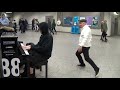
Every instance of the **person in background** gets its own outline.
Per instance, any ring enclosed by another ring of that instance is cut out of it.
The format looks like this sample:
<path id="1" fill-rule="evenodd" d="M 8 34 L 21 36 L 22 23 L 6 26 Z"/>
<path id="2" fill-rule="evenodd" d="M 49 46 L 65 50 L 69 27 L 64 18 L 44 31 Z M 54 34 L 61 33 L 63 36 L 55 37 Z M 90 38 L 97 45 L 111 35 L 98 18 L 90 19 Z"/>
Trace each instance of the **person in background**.
<path id="1" fill-rule="evenodd" d="M 34 22 L 35 30 L 36 31 L 38 32 L 39 26 L 38 28 L 39 23 L 38 19 L 35 19 L 35 24 Z"/>
<path id="2" fill-rule="evenodd" d="M 23 48 L 28 50 L 30 55 L 27 60 L 23 61 L 25 60 L 21 60 L 21 63 L 25 62 L 23 63 L 29 62 L 30 64 L 30 76 L 31 78 L 35 78 L 35 74 L 34 76 L 33 71 L 32 65 L 33 66 L 43 61 L 47 60 L 51 57 L 53 46 L 53 38 L 51 34 L 49 33 L 48 28 L 48 24 L 45 22 L 43 22 L 39 24 L 40 31 L 41 35 L 39 41 L 36 45 L 32 43 L 27 43 L 25 47 L 24 45 Z M 27 75 L 27 65 L 25 65 L 25 69 L 23 73 L 21 75 L 22 77 L 26 77 Z"/>
<path id="3" fill-rule="evenodd" d="M 16 33 L 17 33 L 17 25 L 16 20 L 13 20 L 13 27 Z"/>
<path id="4" fill-rule="evenodd" d="M 5 13 L 3 13 L 1 14 L 0 23 L 0 36 L 1 38 L 2 33 L 6 30 L 1 27 L 8 26 L 9 26 L 10 21 L 9 20 L 6 16 Z M 1 39 L 0 38 L 0 43 L 1 43 Z"/>
<path id="5" fill-rule="evenodd" d="M 85 67 L 85 64 L 82 58 L 81 54 L 83 53 L 85 60 L 93 67 L 95 72 L 95 76 L 97 76 L 99 72 L 99 68 L 97 66 L 89 56 L 89 50 L 91 46 L 92 36 L 90 27 L 87 25 L 87 20 L 83 19 L 79 21 L 79 25 L 81 29 L 81 33 L 79 39 L 79 47 L 76 53 L 76 55 L 78 59 L 80 64 L 77 66 Z"/>
<path id="6" fill-rule="evenodd" d="M 51 34 L 52 32 L 54 36 L 54 33 L 52 29 L 51 22 L 49 18 L 48 19 L 48 25 L 49 31 Z"/>
<path id="7" fill-rule="evenodd" d="M 56 33 L 57 35 L 56 27 L 55 29 L 56 26 L 55 19 L 53 19 L 52 26 L 52 32 L 54 30 Z"/>
<path id="8" fill-rule="evenodd" d="M 25 18 L 25 30 L 29 29 L 27 28 L 28 26 L 28 22 Z"/>
<path id="9" fill-rule="evenodd" d="M 21 33 L 25 33 L 25 21 L 22 17 L 21 22 Z"/>
<path id="10" fill-rule="evenodd" d="M 108 41 L 106 37 L 107 35 L 107 31 L 108 29 L 107 24 L 107 20 L 104 20 L 103 29 L 103 38 L 105 38 L 105 42 L 107 42 Z"/>
<path id="11" fill-rule="evenodd" d="M 39 24 L 40 24 L 37 18 L 37 27 L 38 25 L 37 33 L 39 30 Z"/>
<path id="12" fill-rule="evenodd" d="M 35 17 L 32 21 L 32 30 L 35 30 L 35 25 L 34 27 L 35 21 Z"/>
<path id="13" fill-rule="evenodd" d="M 6 17 L 5 13 L 3 13 L 1 14 L 0 23 L 4 26 L 9 26 L 9 22 L 10 22 L 8 18 Z"/>
<path id="14" fill-rule="evenodd" d="M 104 36 L 103 35 L 103 29 L 104 21 L 101 21 L 101 31 L 102 33 L 100 41 L 101 39 L 103 41 Z"/>
<path id="15" fill-rule="evenodd" d="M 21 31 L 22 27 L 22 19 L 23 18 L 19 19 L 19 31 Z"/>
<path id="16" fill-rule="evenodd" d="M 10 21 L 9 20 L 6 16 L 5 13 L 3 13 L 1 14 L 0 23 L 0 27 L 7 26 L 9 26 Z M 4 31 L 3 29 L 0 29 L 0 37 Z"/>

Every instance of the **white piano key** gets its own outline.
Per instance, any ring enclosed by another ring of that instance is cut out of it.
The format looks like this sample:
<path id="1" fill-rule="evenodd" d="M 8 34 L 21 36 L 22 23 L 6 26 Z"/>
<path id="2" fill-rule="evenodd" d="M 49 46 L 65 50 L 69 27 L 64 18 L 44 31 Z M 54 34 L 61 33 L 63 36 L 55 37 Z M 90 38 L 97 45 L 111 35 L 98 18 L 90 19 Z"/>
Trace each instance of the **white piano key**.
<path id="1" fill-rule="evenodd" d="M 26 55 L 29 55 L 28 51 L 25 49 L 23 49 Z M 21 42 L 21 46 L 25 46 L 22 44 Z"/>

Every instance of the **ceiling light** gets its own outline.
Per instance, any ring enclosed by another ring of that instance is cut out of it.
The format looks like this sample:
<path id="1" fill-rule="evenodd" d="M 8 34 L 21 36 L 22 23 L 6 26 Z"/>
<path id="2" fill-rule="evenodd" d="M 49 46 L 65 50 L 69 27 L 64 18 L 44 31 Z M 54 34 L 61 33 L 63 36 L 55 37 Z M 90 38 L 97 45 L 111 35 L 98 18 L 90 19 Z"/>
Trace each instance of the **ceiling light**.
<path id="1" fill-rule="evenodd" d="M 120 15 L 116 12 L 114 12 L 114 15 Z"/>
<path id="2" fill-rule="evenodd" d="M 13 13 L 11 12 L 5 12 L 8 13 Z"/>

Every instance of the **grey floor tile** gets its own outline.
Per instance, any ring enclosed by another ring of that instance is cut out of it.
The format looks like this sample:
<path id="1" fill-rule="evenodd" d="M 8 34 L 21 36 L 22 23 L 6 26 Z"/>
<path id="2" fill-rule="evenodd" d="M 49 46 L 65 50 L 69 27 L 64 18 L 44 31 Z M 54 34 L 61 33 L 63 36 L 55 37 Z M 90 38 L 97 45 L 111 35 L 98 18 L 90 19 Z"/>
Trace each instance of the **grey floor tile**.
<path id="1" fill-rule="evenodd" d="M 84 60 L 86 65 L 86 67 L 85 68 L 81 68 L 76 65 L 79 64 L 77 57 L 76 58 L 75 53 L 78 47 L 78 43 L 79 35 L 67 33 L 62 33 L 58 32 L 58 34 L 53 36 L 54 40 L 52 56 L 49 60 L 48 67 L 48 77 L 51 78 L 95 78 L 95 73 L 92 67 Z M 118 36 L 112 37 L 108 37 L 108 43 L 100 41 L 100 36 L 93 36 L 92 45 L 91 49 L 90 50 L 90 56 L 93 60 L 100 68 L 100 76 L 97 78 L 120 78 L 120 41 L 120 37 Z M 29 30 L 24 34 L 20 34 L 22 33 L 18 32 L 18 39 L 24 42 L 24 44 L 30 42 L 37 43 L 39 39 L 40 35 L 40 33 Z M 39 78 L 44 78 L 45 74 L 44 67 L 42 72 L 41 72 L 38 70 L 36 70 L 36 77 Z"/>

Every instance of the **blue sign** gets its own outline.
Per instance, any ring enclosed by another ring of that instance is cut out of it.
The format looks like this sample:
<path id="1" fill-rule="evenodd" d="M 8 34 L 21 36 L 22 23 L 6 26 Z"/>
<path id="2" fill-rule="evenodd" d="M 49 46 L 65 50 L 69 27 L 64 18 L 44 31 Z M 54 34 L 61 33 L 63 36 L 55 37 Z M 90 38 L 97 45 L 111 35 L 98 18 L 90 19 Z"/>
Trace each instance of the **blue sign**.
<path id="1" fill-rule="evenodd" d="M 75 16 L 73 20 L 74 23 L 75 21 L 78 25 L 79 17 L 80 16 Z"/>
<path id="2" fill-rule="evenodd" d="M 73 19 L 73 25 L 71 29 L 71 33 L 74 34 L 79 34 L 80 33 L 80 29 L 78 24 L 79 18 L 79 16 L 75 16 Z"/>

